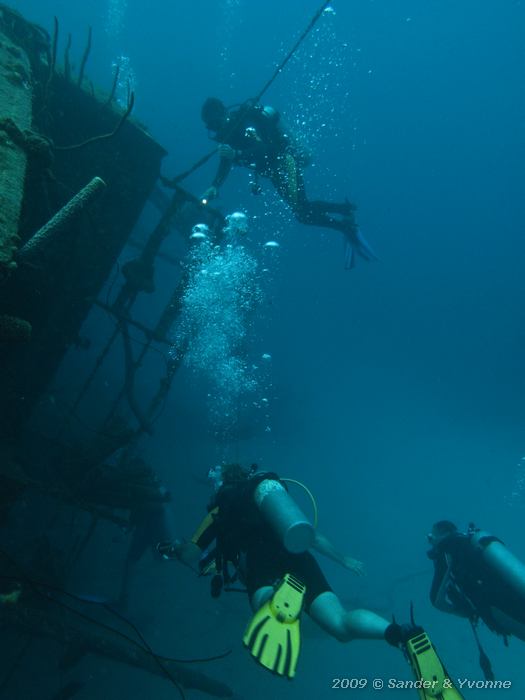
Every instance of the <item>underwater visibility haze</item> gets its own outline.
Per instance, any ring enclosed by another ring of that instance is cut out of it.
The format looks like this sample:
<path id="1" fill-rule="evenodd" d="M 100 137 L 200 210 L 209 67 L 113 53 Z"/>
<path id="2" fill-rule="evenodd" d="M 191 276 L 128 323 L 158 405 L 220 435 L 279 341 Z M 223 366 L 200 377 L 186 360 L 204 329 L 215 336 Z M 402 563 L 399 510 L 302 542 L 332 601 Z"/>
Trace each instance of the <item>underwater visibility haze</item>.
<path id="1" fill-rule="evenodd" d="M 317 560 L 345 610 L 367 610 L 386 623 L 414 621 L 426 629 L 460 695 L 442 694 L 443 700 L 524 697 L 521 668 L 525 639 L 525 566 L 493 554 L 502 545 L 524 562 L 525 470 L 525 88 L 525 7 L 521 0 L 331 0 L 190 0 L 93 0 L 89 3 L 54 0 L 14 0 L 2 7 L 0 53 L 8 80 L 0 79 L 0 134 L 19 145 L 16 134 L 37 134 L 47 144 L 45 165 L 28 146 L 16 254 L 1 282 L 0 334 L 10 318 L 25 319 L 33 334 L 23 340 L 0 337 L 6 399 L 2 406 L 0 497 L 0 613 L 3 627 L 0 699 L 177 698 L 330 698 L 335 693 L 416 698 L 416 688 L 388 688 L 389 679 L 415 678 L 405 656 L 372 632 L 343 645 L 319 627 L 307 589 L 297 673 L 290 683 L 252 661 L 242 639 L 252 612 L 245 591 L 268 581 L 246 572 L 230 582 L 221 567 L 228 558 L 224 523 L 217 514 L 219 554 L 213 576 L 177 562 L 213 499 L 217 465 L 242 465 L 232 484 L 261 471 L 287 479 L 288 493 L 337 553 Z M 467 619 L 442 612 L 430 592 L 440 559 L 432 524 L 449 520 L 476 541 L 476 554 L 463 556 L 450 584 L 477 624 L 478 641 L 502 687 L 482 686 L 490 675 Z M 516 579 L 490 589 L 518 607 L 519 629 L 490 617 L 480 582 L 512 567 Z M 80 191 L 70 228 L 45 251 L 30 237 Z M 23 41 L 48 43 L 24 78 L 16 48 L 5 48 L 19 33 L 17 15 L 46 31 L 26 31 Z M 3 85 L 19 92 L 32 90 L 32 120 L 13 132 Z M 250 571 L 254 522 L 239 508 L 234 549 Z M 0 179 L 9 202 L 14 176 Z M 211 542 L 197 538 L 189 543 L 209 553 Z M 260 545 L 269 572 L 273 552 Z M 260 504 L 281 490 L 253 497 Z"/>

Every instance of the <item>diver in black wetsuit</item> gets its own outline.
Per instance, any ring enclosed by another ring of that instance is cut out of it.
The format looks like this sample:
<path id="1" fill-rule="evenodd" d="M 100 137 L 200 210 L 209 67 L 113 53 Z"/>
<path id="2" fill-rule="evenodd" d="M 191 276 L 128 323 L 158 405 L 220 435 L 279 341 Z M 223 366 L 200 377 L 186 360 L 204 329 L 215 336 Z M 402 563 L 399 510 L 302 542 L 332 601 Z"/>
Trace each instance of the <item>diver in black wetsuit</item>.
<path id="1" fill-rule="evenodd" d="M 227 178 L 233 165 L 240 165 L 251 169 L 257 178 L 261 176 L 270 179 L 279 195 L 291 208 L 297 220 L 303 224 L 334 229 L 342 232 L 351 247 L 348 266 L 353 267 L 355 253 L 369 261 L 377 258 L 362 236 L 354 218 L 355 207 L 347 200 L 341 203 L 309 200 L 306 195 L 303 170 L 310 162 L 310 155 L 284 126 L 278 112 L 273 107 L 247 103 L 234 111 L 229 111 L 220 99 L 211 97 L 206 100 L 202 108 L 202 118 L 209 131 L 214 133 L 213 138 L 219 143 L 218 150 L 220 161 L 213 183 L 201 197 L 205 203 L 217 197 L 219 189 Z M 255 193 L 260 188 L 255 184 Z"/>
<path id="2" fill-rule="evenodd" d="M 176 559 L 202 575 L 211 574 L 211 595 L 216 597 L 224 590 L 239 590 L 231 585 L 240 582 L 246 587 L 254 612 L 242 641 L 250 653 L 261 665 L 274 673 L 291 678 L 295 675 L 300 648 L 299 620 L 303 610 L 329 634 L 341 642 L 362 639 L 386 640 L 389 644 L 404 651 L 419 682 L 427 683 L 424 687 L 441 690 L 439 694 L 418 693 L 422 700 L 461 700 L 461 696 L 450 680 L 424 630 L 413 622 L 404 626 L 388 621 L 370 610 L 347 610 L 331 588 L 311 551 L 322 554 L 358 574 L 363 573 L 360 562 L 342 554 L 310 524 L 287 492 L 286 480 L 271 472 L 258 472 L 255 464 L 248 470 L 237 464 L 223 464 L 210 469 L 209 477 L 215 487 L 215 495 L 208 509 L 208 513 L 189 542 L 176 541 L 159 543 L 158 550 L 165 559 Z"/>
<path id="3" fill-rule="evenodd" d="M 437 609 L 466 618 L 475 623 L 480 619 L 495 633 L 506 638 L 513 635 L 525 642 L 525 565 L 512 554 L 499 539 L 470 525 L 467 533 L 461 533 L 451 521 L 441 521 L 434 524 L 428 539 L 432 546 L 428 554 L 434 565 L 435 571 L 430 593 L 431 602 Z"/>
<path id="4" fill-rule="evenodd" d="M 225 583 L 227 588 L 231 581 L 239 579 L 244 583 L 254 608 L 258 608 L 271 596 L 273 583 L 289 572 L 306 584 L 305 608 L 323 629 L 342 642 L 357 638 L 370 638 L 383 639 L 388 622 L 373 612 L 366 610 L 347 611 L 332 590 L 317 562 L 309 549 L 292 551 L 278 538 L 256 504 L 256 497 L 262 484 L 264 493 L 275 491 L 283 497 L 284 505 L 279 503 L 280 523 L 297 516 L 294 508 L 287 512 L 288 499 L 286 491 L 277 474 L 243 469 L 239 464 L 227 464 L 210 469 L 210 477 L 217 486 L 217 491 L 206 517 L 199 526 L 190 542 L 163 543 L 161 550 L 169 558 L 176 558 L 202 574 L 213 572 L 217 575 L 212 580 L 212 589 L 216 584 L 217 576 L 222 579 L 217 594 Z M 358 575 L 363 575 L 363 565 L 351 557 L 338 552 L 328 539 L 312 528 L 312 540 L 310 548 Z"/>

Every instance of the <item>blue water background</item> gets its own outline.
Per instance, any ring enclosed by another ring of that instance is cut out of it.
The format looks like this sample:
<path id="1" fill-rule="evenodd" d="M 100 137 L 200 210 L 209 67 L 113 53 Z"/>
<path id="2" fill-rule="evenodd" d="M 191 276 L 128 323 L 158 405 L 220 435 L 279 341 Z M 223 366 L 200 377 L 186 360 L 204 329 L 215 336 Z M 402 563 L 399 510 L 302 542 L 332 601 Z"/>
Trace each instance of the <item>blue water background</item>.
<path id="1" fill-rule="evenodd" d="M 254 330 L 253 357 L 271 353 L 269 433 L 261 423 L 227 446 L 217 446 L 209 429 L 204 390 L 182 370 L 153 437 L 144 443 L 144 451 L 173 493 L 173 528 L 181 535 L 190 535 L 210 494 L 203 479 L 209 466 L 222 457 L 250 462 L 305 481 L 317 496 L 322 531 L 367 565 L 367 577 L 361 580 L 327 562 L 324 568 L 343 601 L 406 620 L 411 599 L 418 618 L 430 631 L 453 676 L 482 678 L 469 625 L 433 610 L 427 600 L 432 568 L 425 555 L 425 535 L 433 521 L 448 517 L 463 527 L 471 520 L 500 536 L 520 557 L 525 557 L 523 533 L 524 500 L 514 498 L 519 460 L 525 455 L 524 348 L 525 249 L 523 36 L 525 9 L 521 1 L 333 0 L 334 13 L 326 15 L 264 98 L 301 127 L 315 150 L 315 165 L 306 172 L 310 195 L 357 202 L 360 226 L 381 260 L 345 272 L 340 235 L 296 224 L 268 188 L 259 199 L 250 194 L 245 171 L 234 172 L 218 200 L 225 213 L 240 208 L 252 217 L 250 246 L 262 258 L 261 244 L 276 237 L 281 247 L 272 259 L 268 301 Z M 121 54 L 130 58 L 137 99 L 135 115 L 168 151 L 162 171 L 170 176 L 186 168 L 211 147 L 199 116 L 203 98 L 215 94 L 231 105 L 257 93 L 317 9 L 317 1 L 191 0 L 112 3 L 123 12 L 117 31 L 109 29 L 109 0 L 86 3 L 27 0 L 14 3 L 17 9 L 51 31 L 54 14 L 60 19 L 61 41 L 71 31 L 76 65 L 80 60 L 89 24 L 95 35 L 86 74 L 109 91 L 112 62 Z M 144 560 L 133 594 L 133 607 L 152 645 L 173 656 L 199 656 L 232 647 L 233 656 L 206 669 L 231 683 L 242 697 L 333 698 L 333 677 L 411 677 L 401 656 L 378 642 L 356 642 L 344 647 L 306 625 L 300 672 L 292 685 L 273 678 L 256 667 L 242 650 L 239 638 L 250 610 L 241 595 L 211 601 L 206 582 L 175 566 L 166 567 Z M 102 664 L 80 697 L 172 698 L 175 692 L 166 681 Z M 500 678 L 513 680 L 511 691 L 469 691 L 464 697 L 522 697 L 525 687 L 519 668 L 523 647 L 515 640 L 509 649 L 486 631 L 481 637 Z M 102 588 L 111 572 L 108 548 L 90 552 L 89 571 Z M 214 161 L 185 182 L 198 195 L 212 182 Z M 156 282 L 161 296 L 171 292 L 173 271 L 165 264 Z M 144 236 L 155 223 L 155 211 L 147 211 L 138 227 Z M 140 389 L 146 394 L 157 370 L 141 375 Z M 107 328 L 96 315 L 87 324 L 92 335 Z M 181 245 L 175 240 L 165 247 L 176 254 Z M 359 697 L 378 697 L 371 689 Z"/>

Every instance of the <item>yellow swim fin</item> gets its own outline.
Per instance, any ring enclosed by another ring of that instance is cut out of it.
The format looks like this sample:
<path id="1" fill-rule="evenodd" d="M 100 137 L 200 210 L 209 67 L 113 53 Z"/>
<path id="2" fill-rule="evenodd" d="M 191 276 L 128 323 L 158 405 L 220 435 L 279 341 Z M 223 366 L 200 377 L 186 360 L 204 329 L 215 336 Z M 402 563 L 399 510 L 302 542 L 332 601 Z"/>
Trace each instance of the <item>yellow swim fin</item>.
<path id="1" fill-rule="evenodd" d="M 263 666 L 276 674 L 294 678 L 300 650 L 300 615 L 306 588 L 300 581 L 290 574 L 286 574 L 280 583 L 271 599 L 264 604 L 254 615 L 249 623 L 243 638 L 243 642 L 255 659 Z"/>
<path id="2" fill-rule="evenodd" d="M 417 634 L 407 639 L 404 646 L 417 681 L 421 681 L 421 687 L 417 688 L 420 700 L 463 700 L 463 697 L 454 685 L 442 663 L 426 632 L 419 627 Z"/>

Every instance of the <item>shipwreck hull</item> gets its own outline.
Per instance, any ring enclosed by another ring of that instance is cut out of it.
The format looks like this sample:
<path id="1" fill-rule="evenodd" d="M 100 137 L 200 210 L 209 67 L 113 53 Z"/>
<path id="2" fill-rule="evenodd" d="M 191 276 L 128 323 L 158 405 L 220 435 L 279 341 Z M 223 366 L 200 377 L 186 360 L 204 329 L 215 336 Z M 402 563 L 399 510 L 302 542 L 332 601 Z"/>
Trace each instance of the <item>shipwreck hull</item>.
<path id="1" fill-rule="evenodd" d="M 123 120 L 124 110 L 90 88 L 86 89 L 54 68 L 51 47 L 44 42 L 45 33 L 0 5 L 0 101 L 0 146 L 3 174 L 0 184 L 3 218 L 0 222 L 0 268 L 2 272 L 0 291 L 0 423 L 4 437 L 12 437 L 27 418 L 38 396 L 51 380 L 69 346 L 79 343 L 80 328 L 135 224 L 158 178 L 164 151 L 133 118 Z M 107 187 L 96 200 L 68 222 L 39 255 L 28 260 L 21 259 L 20 250 L 65 204 L 95 177 L 101 178 Z M 15 54 L 18 68 L 22 83 L 14 85 L 13 64 Z M 17 104 L 12 95 L 24 96 Z"/>

